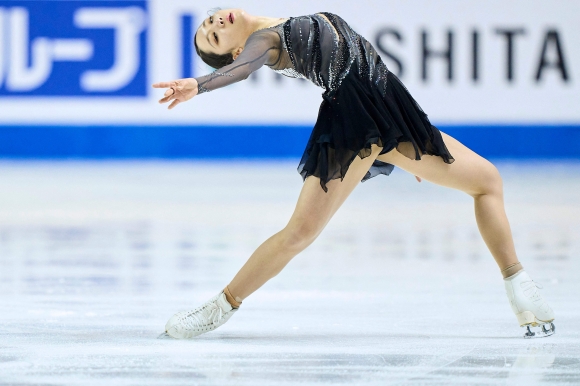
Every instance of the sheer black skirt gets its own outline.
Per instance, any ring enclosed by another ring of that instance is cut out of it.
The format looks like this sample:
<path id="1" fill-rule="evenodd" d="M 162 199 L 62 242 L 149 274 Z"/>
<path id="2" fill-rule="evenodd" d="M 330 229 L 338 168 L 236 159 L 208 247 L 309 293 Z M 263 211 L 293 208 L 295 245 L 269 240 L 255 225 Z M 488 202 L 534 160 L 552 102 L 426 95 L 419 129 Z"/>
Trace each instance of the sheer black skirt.
<path id="1" fill-rule="evenodd" d="M 420 160 L 423 154 L 439 156 L 447 163 L 452 163 L 454 160 L 445 145 L 438 129 L 430 123 L 427 116 L 397 77 L 386 70 L 386 87 L 379 87 L 368 79 L 361 79 L 356 62 L 336 92 L 324 94 L 318 117 L 298 168 L 303 178 L 313 175 L 319 178 L 322 188 L 327 191 L 326 183 L 334 179 L 343 179 L 355 157 L 365 158 L 371 154 L 371 148 L 374 143 L 382 148 L 381 155 L 395 148 L 410 159 Z M 389 175 L 395 166 L 376 160 L 362 181 L 365 181 L 380 174 Z"/>

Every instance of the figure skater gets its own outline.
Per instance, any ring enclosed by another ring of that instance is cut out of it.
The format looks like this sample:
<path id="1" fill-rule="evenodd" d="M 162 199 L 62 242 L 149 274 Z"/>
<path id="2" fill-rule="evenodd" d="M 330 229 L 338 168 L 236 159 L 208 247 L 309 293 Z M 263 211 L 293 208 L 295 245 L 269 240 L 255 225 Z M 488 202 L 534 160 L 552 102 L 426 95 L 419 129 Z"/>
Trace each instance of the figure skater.
<path id="1" fill-rule="evenodd" d="M 422 179 L 444 186 L 460 190 L 473 197 L 478 228 L 488 248 L 495 259 L 503 276 L 508 299 L 520 325 L 528 328 L 525 337 L 549 336 L 555 332 L 553 311 L 539 293 L 536 284 L 524 270 L 517 257 L 508 220 L 504 209 L 502 181 L 499 172 L 492 164 L 434 126 L 397 77 L 389 71 L 371 44 L 357 33 L 338 15 L 323 13 L 285 19 L 253 16 L 240 9 L 219 10 L 203 21 L 195 35 L 195 48 L 203 61 L 217 70 L 209 75 L 153 84 L 154 88 L 167 88 L 160 103 L 170 103 L 169 110 L 198 95 L 241 81 L 264 65 L 285 76 L 308 79 L 325 90 L 318 117 L 298 168 L 304 182 L 295 210 L 286 227 L 260 245 L 224 290 L 196 309 L 175 314 L 167 323 L 165 335 L 175 338 L 191 338 L 221 326 L 239 309 L 243 300 L 280 272 L 290 260 L 312 243 L 359 182 L 381 174 L 388 175 L 396 166 Z M 538 327 L 534 333 L 529 326 Z"/>

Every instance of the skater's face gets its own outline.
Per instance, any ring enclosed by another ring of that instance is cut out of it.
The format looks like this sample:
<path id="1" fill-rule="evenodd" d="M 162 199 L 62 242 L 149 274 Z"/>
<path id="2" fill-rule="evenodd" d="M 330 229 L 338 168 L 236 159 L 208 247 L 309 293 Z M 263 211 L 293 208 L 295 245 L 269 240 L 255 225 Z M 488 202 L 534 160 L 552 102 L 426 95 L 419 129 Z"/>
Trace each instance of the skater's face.
<path id="1" fill-rule="evenodd" d="M 217 11 L 206 19 L 204 21 L 197 31 L 195 37 L 198 48 L 204 52 L 219 55 L 231 54 L 235 60 L 243 49 L 246 41 L 251 33 L 248 21 L 248 16 L 244 10 L 240 9 L 226 9 Z"/>

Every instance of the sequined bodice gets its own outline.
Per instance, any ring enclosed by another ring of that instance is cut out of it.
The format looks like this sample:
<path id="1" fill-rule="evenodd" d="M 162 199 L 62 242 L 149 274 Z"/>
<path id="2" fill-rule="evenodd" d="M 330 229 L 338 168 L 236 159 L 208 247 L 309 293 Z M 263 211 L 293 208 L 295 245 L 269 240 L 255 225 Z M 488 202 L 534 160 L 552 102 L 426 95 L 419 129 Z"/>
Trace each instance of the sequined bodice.
<path id="1" fill-rule="evenodd" d="M 307 77 L 294 69 L 292 62 L 289 55 L 286 41 L 285 36 L 285 26 L 291 21 L 289 20 L 284 23 L 274 27 L 280 38 L 282 51 L 280 57 L 281 55 L 279 62 L 282 62 L 282 57 L 287 57 L 286 63 L 285 68 L 279 69 L 279 65 L 270 66 L 274 71 L 282 75 L 292 78 L 307 79 Z"/>
<path id="2" fill-rule="evenodd" d="M 243 52 L 232 64 L 217 70 L 213 73 L 197 79 L 200 93 L 210 91 L 247 78 L 252 72 L 265 65 L 285 76 L 308 79 L 318 86 L 324 88 L 327 94 L 337 90 L 353 64 L 357 60 L 360 75 L 367 77 L 376 84 L 386 76 L 387 70 L 376 51 L 368 41 L 358 34 L 340 17 L 329 13 L 321 13 L 312 15 L 291 18 L 282 24 L 253 33 L 247 41 Z"/>

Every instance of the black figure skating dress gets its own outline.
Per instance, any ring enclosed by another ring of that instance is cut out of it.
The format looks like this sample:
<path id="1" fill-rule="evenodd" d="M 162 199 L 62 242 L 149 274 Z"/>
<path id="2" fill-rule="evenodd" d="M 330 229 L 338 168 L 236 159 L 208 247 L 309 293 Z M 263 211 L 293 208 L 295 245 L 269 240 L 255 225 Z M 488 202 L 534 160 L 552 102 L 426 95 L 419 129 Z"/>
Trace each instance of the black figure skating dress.
<path id="1" fill-rule="evenodd" d="M 409 158 L 419 160 L 423 154 L 440 156 L 447 164 L 454 161 L 443 141 L 440 133 L 429 121 L 427 116 L 395 75 L 390 72 L 370 43 L 358 34 L 341 18 L 328 12 L 313 15 L 291 18 L 278 26 L 257 31 L 248 38 L 244 49 L 235 62 L 208 75 L 198 78 L 200 93 L 207 92 L 247 78 L 254 71 L 265 65 L 282 74 L 291 77 L 308 79 L 325 90 L 318 117 L 298 168 L 304 179 L 312 175 L 319 177 L 322 188 L 326 191 L 326 183 L 333 179 L 344 178 L 351 163 L 357 155 L 363 158 L 371 155 L 371 147 L 374 143 L 382 148 L 381 155 L 395 148 Z M 380 174 L 389 175 L 394 166 L 376 160 L 362 181 Z"/>

